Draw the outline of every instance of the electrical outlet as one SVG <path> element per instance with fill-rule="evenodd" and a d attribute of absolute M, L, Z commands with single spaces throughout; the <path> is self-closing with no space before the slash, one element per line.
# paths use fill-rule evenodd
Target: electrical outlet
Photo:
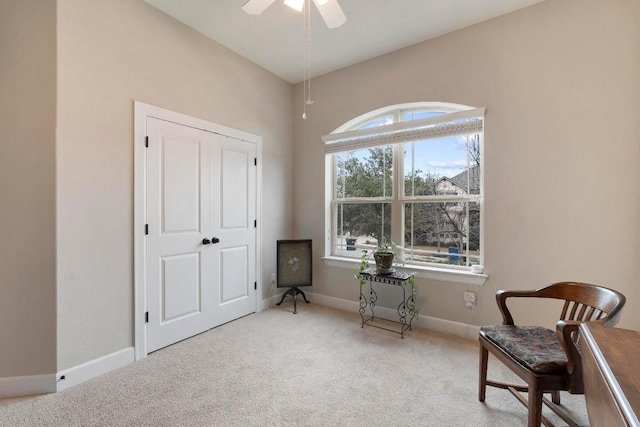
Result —
<path fill-rule="evenodd" d="M 466 306 L 471 308 L 472 307 L 475 305 L 476 299 L 476 294 L 473 292 L 464 292 L 464 301 Z"/>

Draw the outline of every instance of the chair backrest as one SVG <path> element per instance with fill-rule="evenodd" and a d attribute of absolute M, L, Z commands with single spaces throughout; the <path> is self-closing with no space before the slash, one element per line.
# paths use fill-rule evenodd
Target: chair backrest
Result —
<path fill-rule="evenodd" d="M 604 287 L 591 284 L 576 282 L 559 282 L 536 291 L 539 297 L 548 298 L 560 299 L 565 301 L 563 307 L 559 320 L 572 321 L 596 321 L 608 326 L 614 326 L 619 321 L 619 317 L 626 301 L 625 296 L 617 291 Z"/>

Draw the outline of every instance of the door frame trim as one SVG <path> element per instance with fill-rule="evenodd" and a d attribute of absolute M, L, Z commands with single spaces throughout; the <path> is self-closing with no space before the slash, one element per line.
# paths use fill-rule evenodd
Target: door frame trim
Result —
<path fill-rule="evenodd" d="M 250 142 L 256 144 L 257 169 L 256 174 L 256 218 L 257 222 L 256 237 L 256 264 L 255 262 L 257 287 L 255 299 L 255 312 L 261 311 L 262 293 L 262 195 L 262 137 L 246 132 L 141 102 L 134 100 L 134 224 L 133 229 L 134 239 L 134 335 L 135 361 L 140 360 L 147 356 L 145 315 L 147 304 L 146 297 L 147 293 L 145 271 L 146 260 L 145 255 L 146 181 L 146 160 L 145 143 L 147 118 L 154 118 Z"/>

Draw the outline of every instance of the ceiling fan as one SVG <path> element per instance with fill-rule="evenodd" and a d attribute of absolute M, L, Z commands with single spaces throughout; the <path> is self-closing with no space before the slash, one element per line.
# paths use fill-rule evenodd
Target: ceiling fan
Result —
<path fill-rule="evenodd" d="M 342 25 L 347 19 L 342 9 L 336 0 L 313 0 L 328 28 L 336 28 Z M 259 15 L 276 0 L 249 0 L 241 7 L 247 14 Z M 285 4 L 299 11 L 302 11 L 304 6 L 305 0 L 284 0 Z"/>

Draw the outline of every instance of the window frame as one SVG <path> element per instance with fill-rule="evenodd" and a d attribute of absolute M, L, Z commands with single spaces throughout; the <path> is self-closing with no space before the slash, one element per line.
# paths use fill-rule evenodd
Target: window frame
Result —
<path fill-rule="evenodd" d="M 336 205 L 347 203 L 391 203 L 391 239 L 395 242 L 401 242 L 400 246 L 404 248 L 404 223 L 405 208 L 407 204 L 420 203 L 451 202 L 462 201 L 466 202 L 467 218 L 469 218 L 469 207 L 472 202 L 478 203 L 480 212 L 479 236 L 480 240 L 480 264 L 484 264 L 484 220 L 482 199 L 484 174 L 484 155 L 480 156 L 480 195 L 447 195 L 409 196 L 405 194 L 403 146 L 414 141 L 407 142 L 390 144 L 392 149 L 392 159 L 393 194 L 389 197 L 357 198 L 337 198 L 337 155 L 350 151 L 329 152 L 325 153 L 325 218 L 326 240 L 324 261 L 327 265 L 335 267 L 353 268 L 353 264 L 359 262 L 359 258 L 354 258 L 336 255 L 338 218 Z M 445 112 L 440 122 L 445 123 L 448 114 L 477 109 L 464 105 L 435 102 L 418 102 L 389 106 L 366 113 L 347 122 L 335 130 L 325 138 L 329 139 L 336 134 L 347 133 L 355 133 L 365 125 L 390 115 L 394 124 L 411 122 L 403 122 L 403 116 L 410 112 Z M 473 273 L 470 266 L 432 263 L 412 263 L 408 261 L 404 265 L 418 276 L 481 286 L 489 276 L 483 273 Z M 483 154 L 484 128 L 479 133 L 480 152 Z M 381 148 L 387 145 L 376 145 Z"/>

